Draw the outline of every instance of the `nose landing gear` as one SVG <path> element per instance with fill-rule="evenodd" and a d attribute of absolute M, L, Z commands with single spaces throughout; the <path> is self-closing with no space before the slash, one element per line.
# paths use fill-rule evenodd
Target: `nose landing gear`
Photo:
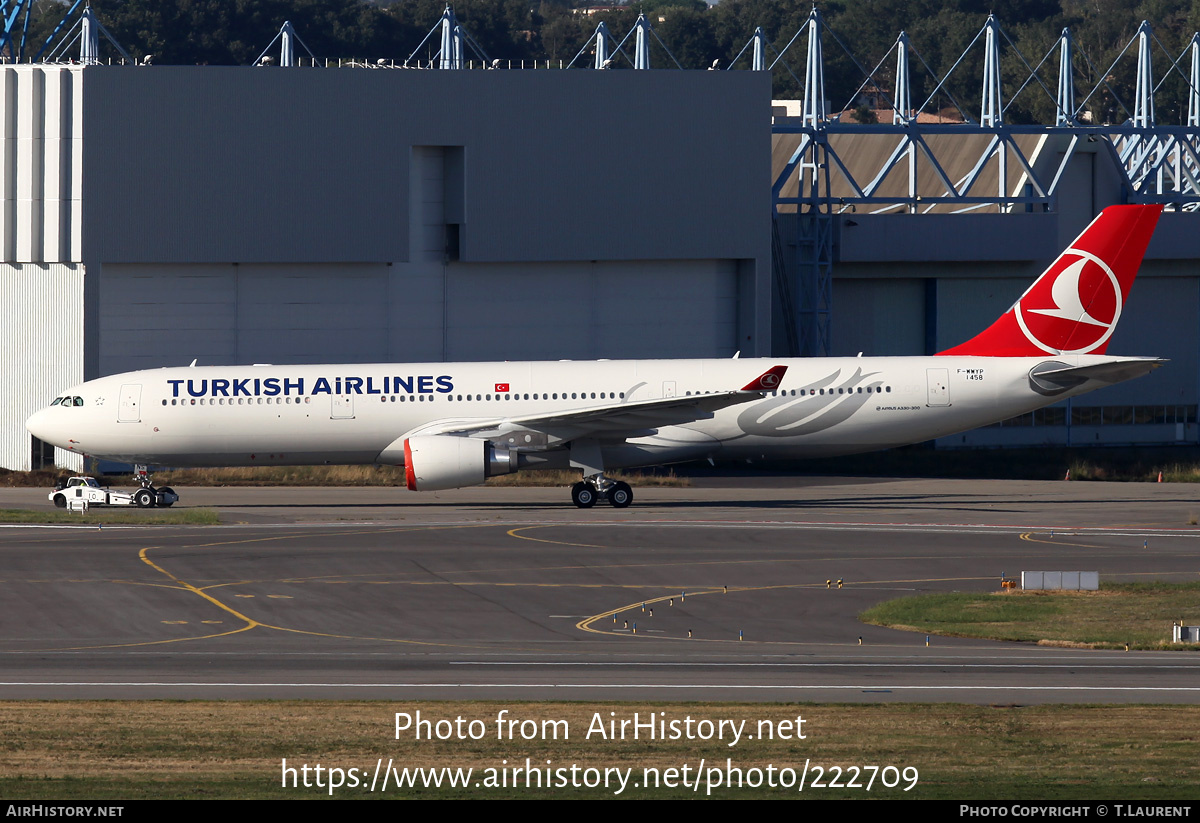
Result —
<path fill-rule="evenodd" d="M 172 506 L 179 498 L 172 488 L 168 487 L 157 488 L 153 486 L 147 465 L 135 465 L 135 475 L 141 486 L 132 496 L 133 502 L 137 507 L 148 508 L 159 506 L 168 507 Z"/>

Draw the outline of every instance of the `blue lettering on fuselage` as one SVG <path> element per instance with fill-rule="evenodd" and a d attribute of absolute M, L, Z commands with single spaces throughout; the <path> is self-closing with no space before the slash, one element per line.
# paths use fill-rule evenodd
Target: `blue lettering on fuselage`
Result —
<path fill-rule="evenodd" d="M 171 379 L 166 381 L 171 389 L 171 397 L 180 398 L 186 384 L 187 395 L 191 397 L 223 397 L 288 396 L 305 394 L 305 378 L 268 377 L 260 378 Z M 453 378 L 449 375 L 383 376 L 381 389 L 376 377 L 338 376 L 333 378 L 319 377 L 312 383 L 311 394 L 410 394 L 451 393 L 454 389 Z"/>

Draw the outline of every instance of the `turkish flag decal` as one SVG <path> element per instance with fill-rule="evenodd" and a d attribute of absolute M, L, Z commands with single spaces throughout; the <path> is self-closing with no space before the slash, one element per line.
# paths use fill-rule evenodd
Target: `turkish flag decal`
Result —
<path fill-rule="evenodd" d="M 504 393 L 510 391 L 510 383 L 496 383 L 494 391 L 497 393 Z"/>

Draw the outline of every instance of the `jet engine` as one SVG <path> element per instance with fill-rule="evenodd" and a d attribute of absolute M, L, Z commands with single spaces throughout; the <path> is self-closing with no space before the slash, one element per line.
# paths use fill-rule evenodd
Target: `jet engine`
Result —
<path fill-rule="evenodd" d="M 404 442 L 404 450 L 407 488 L 416 491 L 442 490 L 483 484 L 485 478 L 515 472 L 519 466 L 515 452 L 500 448 L 485 440 L 443 434 L 408 437 Z"/>

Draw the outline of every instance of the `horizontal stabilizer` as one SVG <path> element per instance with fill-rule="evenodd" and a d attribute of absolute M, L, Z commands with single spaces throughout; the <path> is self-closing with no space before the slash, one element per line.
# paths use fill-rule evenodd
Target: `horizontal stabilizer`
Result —
<path fill-rule="evenodd" d="M 1054 395 L 1082 385 L 1091 380 L 1109 384 L 1114 384 L 1142 376 L 1167 363 L 1167 359 L 1151 358 L 1123 358 L 1082 366 L 1070 366 L 1060 363 L 1049 362 L 1040 364 L 1030 371 L 1029 376 L 1032 387 L 1041 394 Z"/>

